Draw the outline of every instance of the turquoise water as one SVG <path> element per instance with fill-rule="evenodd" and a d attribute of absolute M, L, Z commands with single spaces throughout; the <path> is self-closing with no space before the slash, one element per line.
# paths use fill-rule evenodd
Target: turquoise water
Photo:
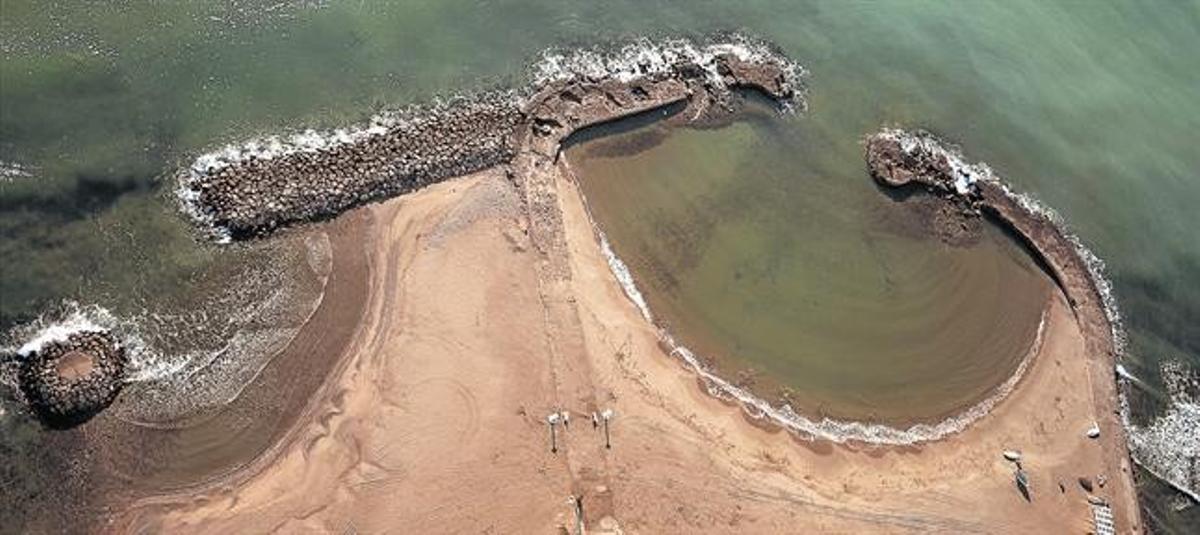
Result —
<path fill-rule="evenodd" d="M 858 137 L 886 123 L 925 127 L 963 144 L 970 158 L 987 161 L 1004 177 L 1058 209 L 1087 243 L 1107 262 L 1131 335 L 1131 372 L 1147 381 L 1134 406 L 1149 415 L 1163 409 L 1157 378 L 1159 361 L 1176 358 L 1200 366 L 1200 217 L 1193 205 L 1200 200 L 1200 152 L 1194 149 L 1200 118 L 1200 4 L 1194 1 L 1096 2 L 1017 0 L 1006 2 L 550 2 L 430 1 L 375 5 L 359 2 L 199 2 L 168 4 L 66 2 L 54 5 L 6 0 L 0 6 L 0 163 L 8 179 L 0 179 L 0 329 L 27 321 L 66 297 L 105 306 L 119 313 L 202 300 L 199 281 L 222 280 L 224 270 L 251 269 L 269 255 L 246 248 L 215 249 L 197 244 L 172 211 L 168 176 L 201 150 L 251 135 L 300 125 L 329 126 L 461 88 L 507 84 L 519 78 L 523 65 L 546 46 L 596 43 L 635 35 L 741 29 L 771 39 L 811 70 L 811 113 L 805 117 L 807 150 L 822 155 L 807 171 L 849 177 L 862 166 Z M 1168 507 L 1152 504 L 1169 521 Z"/>

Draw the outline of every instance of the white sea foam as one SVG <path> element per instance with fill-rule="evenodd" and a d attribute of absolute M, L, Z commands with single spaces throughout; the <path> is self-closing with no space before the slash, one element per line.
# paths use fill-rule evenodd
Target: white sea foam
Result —
<path fill-rule="evenodd" d="M 525 98 L 547 83 L 580 78 L 609 79 L 630 82 L 643 77 L 666 74 L 681 62 L 691 62 L 703 70 L 708 82 L 716 86 L 723 86 L 725 82 L 718 69 L 717 59 L 726 54 L 746 62 L 773 63 L 781 68 L 785 85 L 796 93 L 800 93 L 805 72 L 800 65 L 773 50 L 765 43 L 736 33 L 722 40 L 701 44 L 683 39 L 652 40 L 640 39 L 619 47 L 579 49 L 566 52 L 554 49 L 547 50 L 529 67 L 526 86 L 516 90 L 487 92 L 491 102 L 509 101 L 515 106 L 521 106 Z M 209 229 L 217 243 L 228 243 L 232 240 L 228 231 L 213 224 L 212 217 L 201 206 L 195 184 L 209 175 L 250 159 L 269 160 L 300 152 L 323 152 L 339 146 L 358 143 L 398 130 L 413 130 L 456 104 L 478 102 L 479 95 L 452 95 L 446 98 L 437 98 L 429 105 L 382 112 L 373 116 L 364 124 L 320 130 L 310 128 L 281 135 L 266 135 L 223 146 L 200 155 L 176 178 L 175 196 L 183 212 Z M 803 98 L 797 101 L 803 107 Z"/>
<path fill-rule="evenodd" d="M 200 408 L 218 406 L 234 400 L 288 343 L 315 312 L 323 299 L 332 259 L 329 240 L 324 235 L 307 239 L 304 250 L 277 249 L 269 253 L 279 261 L 249 269 L 194 310 L 175 314 L 143 314 L 136 321 L 154 348 L 177 348 L 168 353 L 161 350 L 142 353 L 136 362 L 131 361 L 130 383 L 135 403 L 122 404 L 118 409 L 120 418 L 141 424 L 157 425 Z M 316 286 L 310 289 L 300 287 L 291 266 L 308 264 L 319 278 Z M 265 244 L 270 249 L 277 245 Z"/>
<path fill-rule="evenodd" d="M 653 317 L 643 296 L 634 283 L 631 273 L 626 265 L 614 252 L 604 233 L 596 229 L 602 252 L 613 274 L 627 297 L 638 309 L 644 319 L 653 323 Z"/>
<path fill-rule="evenodd" d="M 161 367 L 160 359 L 151 351 L 143 336 L 142 324 L 138 319 L 120 317 L 107 308 L 97 304 L 83 304 L 77 301 L 69 300 L 62 303 L 58 311 L 44 315 L 35 320 L 8 333 L 7 338 L 23 345 L 18 348 L 3 348 L 4 352 L 13 352 L 22 358 L 26 358 L 51 343 L 64 341 L 74 334 L 84 332 L 102 332 L 110 334 L 125 351 L 129 364 L 127 370 L 126 382 L 139 380 L 139 376 Z M 170 370 L 164 369 L 153 373 L 169 374 Z"/>
<path fill-rule="evenodd" d="M 371 117 L 365 124 L 320 131 L 311 128 L 287 134 L 262 136 L 239 143 L 230 144 L 200 155 L 192 163 L 176 180 L 175 194 L 181 208 L 189 216 L 203 223 L 211 229 L 219 243 L 228 243 L 231 239 L 227 231 L 213 226 L 211 218 L 199 205 L 199 194 L 193 186 L 205 177 L 228 167 L 250 159 L 269 160 L 292 154 L 305 152 L 312 153 L 329 150 L 338 146 L 362 142 L 370 138 L 419 122 L 421 118 L 399 112 L 382 112 Z"/>
<path fill-rule="evenodd" d="M 113 408 L 121 418 L 141 422 L 165 421 L 198 408 L 223 404 L 235 398 L 314 313 L 321 301 L 330 270 L 331 256 L 327 237 L 309 237 L 303 250 L 293 250 L 270 244 L 262 245 L 275 260 L 265 266 L 252 268 L 228 281 L 227 286 L 186 310 L 171 312 L 144 310 L 136 314 L 118 315 L 102 305 L 69 301 L 38 319 L 5 334 L 0 353 L 25 358 L 51 342 L 64 340 L 74 333 L 86 331 L 109 332 L 125 350 L 128 361 L 125 380 L 131 393 L 122 397 L 123 402 Z M 302 290 L 291 269 L 306 262 L 319 279 Z M 9 382 L 16 379 L 6 376 L 2 379 Z"/>
<path fill-rule="evenodd" d="M 924 132 L 914 132 L 893 128 L 888 128 L 881 131 L 878 136 L 894 140 L 898 142 L 905 153 L 911 155 L 919 153 L 944 155 L 954 174 L 953 188 L 958 195 L 965 195 L 973 191 L 976 182 L 981 181 L 999 182 L 992 170 L 989 166 L 981 162 L 973 164 L 967 162 L 959 150 L 943 142 L 932 135 Z"/>
<path fill-rule="evenodd" d="M 0 160 L 0 183 L 7 182 L 12 182 L 21 179 L 29 178 L 33 176 L 33 168 L 14 162 L 4 161 Z"/>
<path fill-rule="evenodd" d="M 27 358 L 31 355 L 40 351 L 48 344 L 65 341 L 74 334 L 85 332 L 107 332 L 111 329 L 105 325 L 114 325 L 115 317 L 107 310 L 101 307 L 83 307 L 73 301 L 67 304 L 67 313 L 61 321 L 50 323 L 44 321 L 38 322 L 19 336 L 23 338 L 27 336 L 27 340 L 14 352 L 23 358 Z"/>
<path fill-rule="evenodd" d="M 776 64 L 781 68 L 785 85 L 796 93 L 800 92 L 805 71 L 799 64 L 772 49 L 768 44 L 740 34 L 733 34 L 719 40 L 703 44 L 680 38 L 657 40 L 642 38 L 621 46 L 583 48 L 567 50 L 551 49 L 544 51 L 539 60 L 531 65 L 529 76 L 535 87 L 551 83 L 574 80 L 600 80 L 611 79 L 626 83 L 645 78 L 670 74 L 679 64 L 697 65 L 704 73 L 705 81 L 717 87 L 724 87 L 725 81 L 718 68 L 718 59 L 723 56 L 732 56 L 744 62 Z"/>
<path fill-rule="evenodd" d="M 1188 376 L 1181 361 L 1169 360 L 1162 365 L 1162 374 L 1170 400 L 1168 409 L 1145 426 L 1128 425 L 1130 451 L 1135 461 L 1148 471 L 1197 502 L 1200 502 L 1200 473 L 1198 469 L 1200 457 L 1200 440 L 1197 435 L 1200 431 L 1200 401 L 1194 393 L 1200 391 L 1200 384 L 1194 376 Z"/>

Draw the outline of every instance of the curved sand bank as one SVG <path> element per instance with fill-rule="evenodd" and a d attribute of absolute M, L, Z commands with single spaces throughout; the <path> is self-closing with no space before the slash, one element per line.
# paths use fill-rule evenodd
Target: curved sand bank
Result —
<path fill-rule="evenodd" d="M 363 209 L 375 221 L 364 240 L 368 248 L 366 314 L 341 353 L 339 366 L 277 449 L 234 482 L 138 502 L 114 518 L 119 527 L 177 532 L 278 531 L 546 532 L 575 526 L 567 495 L 583 496 L 584 521 L 592 532 L 849 532 L 1070 532 L 1090 529 L 1090 508 L 1076 478 L 1107 479 L 1095 493 L 1112 504 L 1119 532 L 1138 530 L 1140 525 L 1116 404 L 1110 356 L 1094 352 L 1097 323 L 1079 318 L 1080 306 L 1057 296 L 1048 302 L 1042 342 L 1019 385 L 973 426 L 937 442 L 900 447 L 803 441 L 729 407 L 697 386 L 696 376 L 667 359 L 659 333 L 625 297 L 597 243 L 580 194 L 556 152 L 564 137 L 580 127 L 687 99 L 695 93 L 666 80 L 653 92 L 590 90 L 582 98 L 548 95 L 577 113 L 551 116 L 559 125 L 541 122 L 507 169 L 482 172 Z M 999 453 L 1019 448 L 1034 491 L 1028 503 L 1014 489 L 1011 466 Z M 558 454 L 550 453 L 545 415 L 564 409 L 575 414 L 571 428 L 558 430 Z M 586 417 L 603 408 L 615 410 L 610 450 Z M 1091 441 L 1082 434 L 1094 422 L 1101 423 L 1101 438 Z"/>
<path fill-rule="evenodd" d="M 274 454 L 257 462 L 243 480 L 139 502 L 113 519 L 117 528 L 186 532 L 307 531 L 544 532 L 573 524 L 567 494 L 583 496 L 585 522 L 591 532 L 756 532 L 1077 532 L 1090 528 L 1086 498 L 1075 479 L 1105 475 L 1109 483 L 1096 493 L 1112 501 L 1121 532 L 1139 524 L 1120 435 L 1105 432 L 1097 441 L 1082 435 L 1092 421 L 1109 422 L 1115 400 L 1098 397 L 1081 380 L 1095 363 L 1065 298 L 1049 302 L 1042 348 L 1016 390 L 975 425 L 945 440 L 905 448 L 808 442 L 766 427 L 699 389 L 695 376 L 665 355 L 656 331 L 628 301 L 608 268 L 575 185 L 566 178 L 562 165 L 545 169 L 561 218 L 561 248 L 546 256 L 528 232 L 532 226 L 520 192 L 499 172 L 486 172 L 432 187 L 401 199 L 363 209 L 374 221 L 363 240 L 369 250 L 367 312 L 343 351 L 336 371 Z M 1020 448 L 1033 488 L 1033 502 L 1026 502 L 1013 487 L 1012 467 L 999 452 Z M 554 409 L 573 412 L 571 429 L 559 431 L 559 454 L 550 454 L 545 416 Z M 611 450 L 587 421 L 591 411 L 613 408 Z"/>

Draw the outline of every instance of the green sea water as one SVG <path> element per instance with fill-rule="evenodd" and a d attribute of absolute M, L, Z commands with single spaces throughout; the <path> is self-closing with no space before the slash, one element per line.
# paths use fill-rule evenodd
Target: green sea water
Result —
<path fill-rule="evenodd" d="M 1200 112 L 1200 3 L 1190 0 L 1092 2 L 1017 0 L 1005 2 L 709 1 L 540 2 L 462 1 L 362 2 L 28 2 L 0 0 L 0 280 L 0 330 L 23 324 L 65 299 L 104 306 L 121 315 L 147 309 L 173 311 L 203 300 L 220 281 L 271 264 L 272 251 L 248 247 L 215 248 L 196 241 L 174 211 L 170 176 L 200 152 L 253 135 L 303 126 L 336 126 L 439 94 L 517 82 L 526 63 L 547 46 L 601 43 L 641 35 L 690 34 L 737 28 L 771 40 L 810 69 L 810 113 L 793 119 L 806 153 L 802 173 L 847 181 L 863 181 L 860 137 L 884 124 L 925 127 L 963 145 L 970 159 L 986 161 L 1010 182 L 1055 207 L 1108 266 L 1131 336 L 1129 370 L 1143 380 L 1133 405 L 1144 416 L 1163 411 L 1158 364 L 1169 358 L 1200 366 L 1200 229 L 1200 151 L 1195 150 Z M 1173 512 L 1160 487 L 1148 479 L 1150 516 L 1170 526 L 1188 512 Z M 844 246 L 821 241 L 808 246 L 814 255 Z M 29 429 L 6 430 L 5 437 L 29 437 Z M 832 187 L 809 195 L 837 195 Z"/>

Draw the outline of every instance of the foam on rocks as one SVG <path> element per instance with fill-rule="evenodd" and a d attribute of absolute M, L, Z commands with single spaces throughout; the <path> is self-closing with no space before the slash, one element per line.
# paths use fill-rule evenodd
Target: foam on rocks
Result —
<path fill-rule="evenodd" d="M 186 213 L 221 242 L 265 236 L 287 226 L 330 218 L 357 206 L 401 195 L 440 181 L 512 162 L 521 152 L 539 152 L 549 140 L 560 141 L 578 128 L 686 99 L 696 105 L 696 116 L 727 101 L 734 88 L 758 89 L 788 108 L 800 102 L 801 68 L 768 45 L 745 36 L 729 35 L 702 43 L 679 39 L 653 41 L 644 39 L 605 49 L 548 51 L 529 68 L 529 82 L 519 90 L 486 92 L 374 117 L 365 125 L 322 132 L 309 130 L 285 136 L 273 136 L 219 149 L 199 157 L 179 177 L 177 195 Z"/>

